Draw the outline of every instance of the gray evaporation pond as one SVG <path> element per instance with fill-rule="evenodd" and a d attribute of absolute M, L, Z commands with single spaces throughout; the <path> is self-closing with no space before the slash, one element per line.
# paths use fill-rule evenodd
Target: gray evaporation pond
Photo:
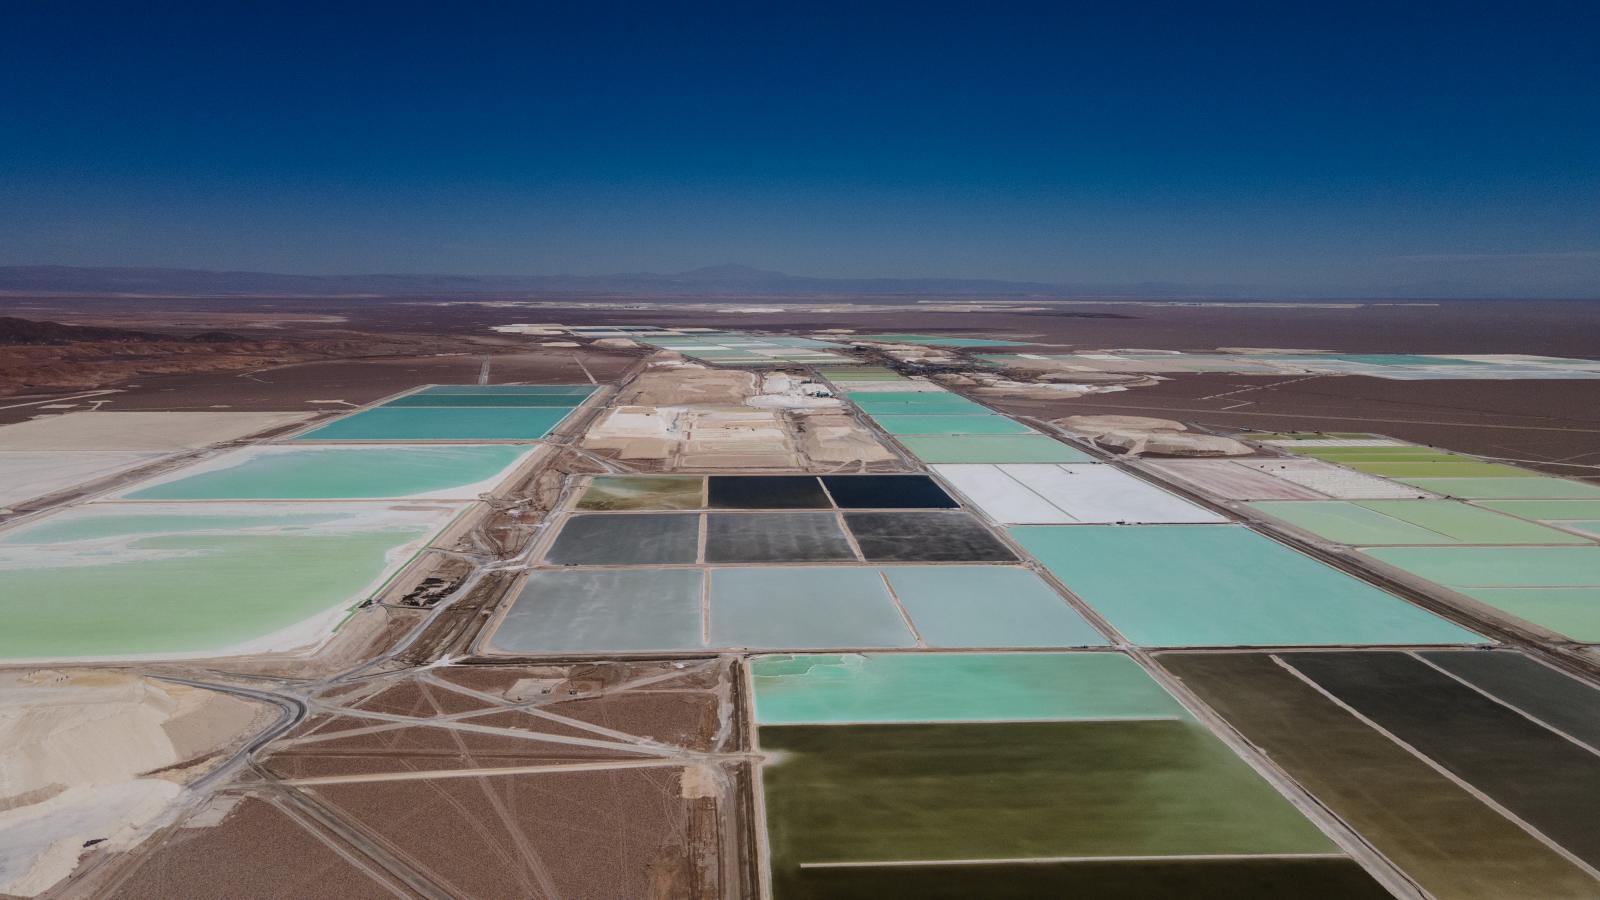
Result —
<path fill-rule="evenodd" d="M 578 514 L 568 518 L 560 534 L 546 555 L 546 562 L 556 565 L 605 565 L 684 564 L 697 562 L 699 536 L 699 516 L 695 514 L 663 513 L 639 514 Z"/>
<path fill-rule="evenodd" d="M 792 513 L 713 513 L 707 515 L 705 558 L 708 563 L 822 562 L 829 561 L 854 561 L 856 557 L 834 513 L 820 512 L 796 512 Z"/>
<path fill-rule="evenodd" d="M 702 572 L 693 569 L 609 570 L 533 571 L 490 641 L 490 650 L 511 653 L 588 653 L 657 651 L 700 647 L 702 635 Z"/>

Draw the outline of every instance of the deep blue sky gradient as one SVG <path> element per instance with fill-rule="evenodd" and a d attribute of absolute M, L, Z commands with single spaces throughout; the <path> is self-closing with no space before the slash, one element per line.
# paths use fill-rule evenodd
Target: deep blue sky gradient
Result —
<path fill-rule="evenodd" d="M 678 270 L 730 261 L 802 274 L 1000 277 L 1090 284 L 1175 282 L 1345 294 L 1389 291 L 1600 296 L 1600 3 L 1301 3 L 789 5 L 450 3 L 99 3 L 12 1 L 0 25 L 0 264 L 159 265 L 299 272 L 587 273 Z"/>

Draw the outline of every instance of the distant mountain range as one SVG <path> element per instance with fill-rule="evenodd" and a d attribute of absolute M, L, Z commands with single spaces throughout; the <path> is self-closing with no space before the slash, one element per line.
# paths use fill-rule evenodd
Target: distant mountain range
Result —
<path fill-rule="evenodd" d="M 0 267 L 0 292 L 11 294 L 99 294 L 185 296 L 249 295 L 318 296 L 405 295 L 511 297 L 762 297 L 887 296 L 1025 298 L 1055 299 L 1085 297 L 1230 299 L 1251 296 L 1248 292 L 1161 283 L 1129 285 L 1071 285 L 986 279 L 906 278 L 829 278 L 800 276 L 736 265 L 722 265 L 675 273 L 625 273 L 606 275 L 538 275 L 528 276 L 393 274 L 339 275 L 294 275 L 256 272 L 158 268 L 35 266 Z"/>
<path fill-rule="evenodd" d="M 1421 281 L 1389 288 L 1357 288 L 1344 291 L 1288 290 L 1257 286 L 1150 282 L 1130 284 L 1052 283 L 983 279 L 921 278 L 836 278 L 801 276 L 737 265 L 721 265 L 674 273 L 624 273 L 605 275 L 448 275 L 426 274 L 305 275 L 188 269 L 45 266 L 0 266 L 0 296 L 52 295 L 361 297 L 366 296 L 469 297 L 508 299 L 645 299 L 744 298 L 759 299 L 844 297 L 913 298 L 1228 300 L 1298 300 L 1492 298 L 1500 295 L 1472 282 Z M 1600 286 L 1591 291 L 1585 282 L 1528 292 L 1531 297 L 1600 297 Z"/>

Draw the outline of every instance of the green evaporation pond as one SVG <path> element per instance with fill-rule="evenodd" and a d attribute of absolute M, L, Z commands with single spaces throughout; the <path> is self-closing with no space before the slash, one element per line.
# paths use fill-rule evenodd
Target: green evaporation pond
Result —
<path fill-rule="evenodd" d="M 571 407 L 510 408 L 380 407 L 343 417 L 295 438 L 300 441 L 430 441 L 536 440 L 543 437 L 571 412 Z"/>
<path fill-rule="evenodd" d="M 1594 594 L 1600 602 L 1600 546 L 1578 547 L 1405 547 L 1377 548 L 1364 551 L 1367 555 L 1432 581 L 1451 587 L 1587 587 L 1598 592 Z"/>
<path fill-rule="evenodd" d="M 1202 726 L 1180 718 L 1133 721 L 1059 721 L 761 726 L 760 747 L 775 759 L 761 768 L 775 880 L 807 863 L 1052 858 L 1337 853 L 1339 848 L 1255 771 Z"/>
<path fill-rule="evenodd" d="M 1460 593 L 1577 641 L 1591 643 L 1600 642 L 1600 586 L 1588 587 L 1504 588 L 1456 588 Z"/>
<path fill-rule="evenodd" d="M 1128 657 L 1109 653 L 905 653 L 899 654 L 809 655 L 760 657 L 752 663 L 757 721 L 762 725 L 791 724 L 1018 721 L 1048 720 L 1189 718 L 1184 708 Z"/>
<path fill-rule="evenodd" d="M 1379 500 L 1358 502 L 1334 501 L 1259 501 L 1248 505 L 1329 540 L 1354 546 L 1428 544 L 1583 544 L 1584 538 L 1455 501 L 1443 500 Z"/>
<path fill-rule="evenodd" d="M 1513 515 L 1535 520 L 1562 521 L 1600 520 L 1600 500 L 1502 500 L 1482 502 L 1477 505 Z"/>
<path fill-rule="evenodd" d="M 1341 464 L 1366 473 L 1398 479 L 1425 478 L 1477 478 L 1481 477 L 1502 478 L 1540 477 L 1538 473 L 1505 465 L 1472 461 L 1443 461 L 1399 462 L 1344 460 Z"/>
<path fill-rule="evenodd" d="M 1454 477 L 1444 478 L 1402 477 L 1393 479 L 1441 495 L 1468 499 L 1600 499 L 1600 486 L 1562 478 L 1535 476 L 1510 478 L 1488 477 Z"/>
<path fill-rule="evenodd" d="M 229 455 L 228 464 L 184 477 L 128 493 L 131 500 L 374 499 L 409 497 L 477 486 L 470 491 L 455 491 L 469 496 L 478 492 L 529 451 L 513 444 L 415 447 L 314 447 L 268 448 Z"/>
<path fill-rule="evenodd" d="M 283 516 L 115 516 L 115 523 L 86 518 L 54 528 L 43 527 L 0 541 L 0 603 L 7 626 L 0 630 L 0 658 L 87 657 L 212 653 L 254 640 L 364 599 L 367 589 L 390 567 L 392 552 L 437 530 L 440 520 L 363 527 L 359 517 L 346 529 L 326 525 L 339 515 Z M 268 521 L 285 530 L 231 533 L 242 527 L 263 528 Z"/>

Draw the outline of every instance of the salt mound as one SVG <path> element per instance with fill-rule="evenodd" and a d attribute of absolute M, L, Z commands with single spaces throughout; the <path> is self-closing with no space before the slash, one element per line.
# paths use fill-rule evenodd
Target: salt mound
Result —
<path fill-rule="evenodd" d="M 1211 457 L 1248 455 L 1254 452 L 1249 446 L 1230 438 L 1158 429 L 1148 431 L 1116 429 L 1094 437 L 1095 444 L 1132 455 L 1147 455 L 1185 457 Z"/>
<path fill-rule="evenodd" d="M 1186 431 L 1187 427 L 1181 422 L 1150 417 L 1119 415 L 1079 415 L 1056 420 L 1056 423 L 1078 433 L 1093 437 L 1115 430 L 1138 431 L 1164 430 L 1178 432 Z"/>

